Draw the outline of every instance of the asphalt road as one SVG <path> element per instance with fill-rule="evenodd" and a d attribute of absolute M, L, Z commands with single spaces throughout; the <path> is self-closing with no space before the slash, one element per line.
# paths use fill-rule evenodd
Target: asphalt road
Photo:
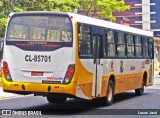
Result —
<path fill-rule="evenodd" d="M 79 99 L 68 99 L 66 103 L 64 104 L 49 104 L 45 97 L 37 96 L 24 96 L 13 98 L 12 97 L 0 100 L 0 109 L 24 110 L 42 111 L 42 114 L 57 115 L 87 115 L 108 115 L 106 114 L 113 115 L 113 114 L 120 115 L 138 115 L 141 113 L 145 114 L 146 113 L 150 114 L 152 111 L 155 115 L 159 114 L 160 115 L 160 87 L 160 77 L 159 75 L 155 75 L 154 84 L 153 86 L 145 88 L 145 92 L 143 96 L 136 96 L 134 92 L 135 91 L 130 91 L 116 95 L 114 99 L 114 103 L 110 106 L 104 106 L 103 103 L 99 100 L 94 101 L 90 101 Z"/>

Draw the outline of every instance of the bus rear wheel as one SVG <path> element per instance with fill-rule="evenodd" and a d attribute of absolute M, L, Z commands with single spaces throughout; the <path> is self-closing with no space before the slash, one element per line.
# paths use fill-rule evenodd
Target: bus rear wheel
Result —
<path fill-rule="evenodd" d="M 67 97 L 58 97 L 50 95 L 48 95 L 47 98 L 48 102 L 51 103 L 65 103 L 67 99 Z"/>
<path fill-rule="evenodd" d="M 142 87 L 137 89 L 135 89 L 135 91 L 136 95 L 140 96 L 144 94 L 144 80 L 142 83 Z"/>
<path fill-rule="evenodd" d="M 112 80 L 109 80 L 108 85 L 108 86 L 107 90 L 106 95 L 103 99 L 106 105 L 109 106 L 112 104 L 114 95 L 114 84 Z"/>

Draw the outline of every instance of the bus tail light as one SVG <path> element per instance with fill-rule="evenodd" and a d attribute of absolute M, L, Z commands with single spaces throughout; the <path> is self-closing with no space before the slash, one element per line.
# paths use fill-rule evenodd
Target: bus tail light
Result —
<path fill-rule="evenodd" d="M 8 16 L 8 19 L 12 19 L 10 18 L 12 17 L 14 13 L 10 13 Z"/>
<path fill-rule="evenodd" d="M 5 77 L 8 81 L 12 81 L 12 79 L 8 66 L 7 62 L 3 62 L 3 72 Z"/>
<path fill-rule="evenodd" d="M 70 19 L 73 19 L 73 16 L 70 16 Z"/>
<path fill-rule="evenodd" d="M 68 67 L 67 71 L 64 78 L 63 83 L 66 84 L 70 83 L 72 78 L 74 74 L 75 69 L 75 65 L 74 64 L 70 64 Z"/>

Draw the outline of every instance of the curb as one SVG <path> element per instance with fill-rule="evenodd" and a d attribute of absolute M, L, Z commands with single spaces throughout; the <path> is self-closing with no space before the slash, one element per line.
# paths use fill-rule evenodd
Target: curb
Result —
<path fill-rule="evenodd" d="M 4 97 L 5 96 L 0 96 L 0 99 L 3 99 Z"/>
<path fill-rule="evenodd" d="M 18 97 L 21 95 L 10 93 L 4 92 L 2 88 L 0 86 L 0 100 L 8 99 Z"/>

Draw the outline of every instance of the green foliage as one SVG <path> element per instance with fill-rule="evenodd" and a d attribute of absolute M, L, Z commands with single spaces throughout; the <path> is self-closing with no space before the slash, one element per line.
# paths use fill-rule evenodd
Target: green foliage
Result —
<path fill-rule="evenodd" d="M 95 17 L 98 16 L 100 17 L 109 19 L 110 21 L 114 21 L 116 20 L 114 16 L 111 14 L 114 12 L 122 12 L 130 9 L 130 7 L 126 5 L 125 4 L 124 0 L 92 0 L 92 3 L 91 0 L 80 0 L 79 2 L 81 7 L 80 8 L 80 9 L 84 9 L 87 13 L 87 16 Z"/>
<path fill-rule="evenodd" d="M 0 7 L 3 6 L 3 2 L 1 0 L 0 3 Z"/>
<path fill-rule="evenodd" d="M 130 6 L 125 6 L 125 4 L 124 0 L 0 0 L 0 37 L 2 37 L 4 36 L 5 28 L 7 20 L 7 17 L 9 13 L 13 12 L 32 11 L 53 11 L 70 12 L 74 12 L 76 8 L 77 9 L 82 9 L 86 10 L 88 16 L 94 17 L 98 15 L 104 18 L 108 18 L 109 20 L 114 21 L 116 17 L 112 16 L 112 12 L 117 11 L 124 11 L 130 8 L 128 7 Z"/>
<path fill-rule="evenodd" d="M 72 12 L 79 6 L 78 2 L 75 1 L 77 0 L 0 0 L 0 37 L 4 37 L 5 28 L 7 19 L 7 15 L 8 17 L 9 13 L 14 12 L 31 11 L 57 11 L 68 12 Z"/>
<path fill-rule="evenodd" d="M 0 18 L 0 37 L 4 37 L 5 33 L 4 30 L 5 32 L 5 25 L 7 21 L 7 18 Z"/>

